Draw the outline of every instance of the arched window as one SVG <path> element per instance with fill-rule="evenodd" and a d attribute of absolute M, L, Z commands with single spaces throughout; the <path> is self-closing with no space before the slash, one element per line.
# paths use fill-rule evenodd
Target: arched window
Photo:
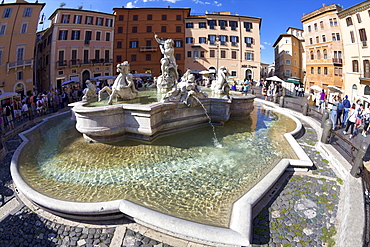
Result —
<path fill-rule="evenodd" d="M 314 52 L 312 50 L 310 53 L 310 59 L 313 60 L 314 60 Z"/>
<path fill-rule="evenodd" d="M 325 48 L 323 51 L 323 59 L 327 59 L 327 51 Z"/>
<path fill-rule="evenodd" d="M 366 85 L 364 89 L 364 95 L 370 95 L 370 86 L 368 85 Z"/>
<path fill-rule="evenodd" d="M 317 52 L 317 60 L 320 60 L 321 58 L 321 54 L 319 49 Z"/>
<path fill-rule="evenodd" d="M 355 72 L 359 72 L 358 61 L 359 60 L 352 60 L 352 71 Z"/>

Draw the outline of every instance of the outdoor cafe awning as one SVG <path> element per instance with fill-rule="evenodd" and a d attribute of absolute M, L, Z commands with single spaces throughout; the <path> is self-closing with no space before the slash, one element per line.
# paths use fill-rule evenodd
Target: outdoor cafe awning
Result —
<path fill-rule="evenodd" d="M 99 76 L 97 77 L 92 78 L 89 80 L 93 81 L 104 80 L 114 79 L 118 76 Z"/>
<path fill-rule="evenodd" d="M 69 80 L 64 82 L 60 85 L 62 86 L 76 82 L 72 80 Z"/>
<path fill-rule="evenodd" d="M 283 82 L 283 80 L 276 76 L 271 76 L 273 77 L 266 78 L 266 80 L 271 81 Z"/>
<path fill-rule="evenodd" d="M 301 82 L 299 78 L 291 77 L 293 78 L 288 78 L 285 82 L 293 83 L 296 84 L 300 84 Z"/>

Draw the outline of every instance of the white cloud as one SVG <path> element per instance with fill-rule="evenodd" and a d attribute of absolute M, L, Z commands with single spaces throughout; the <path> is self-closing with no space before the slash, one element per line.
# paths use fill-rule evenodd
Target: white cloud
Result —
<path fill-rule="evenodd" d="M 171 3 L 175 3 L 182 0 L 163 0 Z"/>
<path fill-rule="evenodd" d="M 261 48 L 262 50 L 267 48 L 265 46 L 261 44 L 260 46 L 260 50 Z"/>
<path fill-rule="evenodd" d="M 271 46 L 273 44 L 266 42 L 263 43 L 266 45 Z"/>
<path fill-rule="evenodd" d="M 209 2 L 205 2 L 200 0 L 191 0 L 196 4 L 207 5 L 211 5 L 211 4 L 216 6 L 218 7 L 222 6 L 222 3 L 221 3 L 217 1 L 213 1 L 213 3 Z"/>
<path fill-rule="evenodd" d="M 128 2 L 125 7 L 126 8 L 134 8 L 135 7 L 133 3 L 132 2 Z"/>
<path fill-rule="evenodd" d="M 214 4 L 218 7 L 222 6 L 222 3 L 218 2 L 219 1 L 214 1 Z"/>

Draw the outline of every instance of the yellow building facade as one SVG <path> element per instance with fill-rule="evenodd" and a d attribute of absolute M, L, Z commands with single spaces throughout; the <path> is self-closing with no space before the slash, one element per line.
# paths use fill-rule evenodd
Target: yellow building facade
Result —
<path fill-rule="evenodd" d="M 33 91 L 34 79 L 34 52 L 36 40 L 36 33 L 39 20 L 39 15 L 42 9 L 46 5 L 43 3 L 29 3 L 22 0 L 18 0 L 15 3 L 1 4 L 0 7 L 0 89 L 1 93 L 10 92 L 16 92 L 25 95 L 27 91 Z"/>
<path fill-rule="evenodd" d="M 334 4 L 326 6 L 304 15 L 301 19 L 303 25 L 305 40 L 306 64 L 306 91 L 313 85 L 317 85 L 325 90 L 329 85 L 338 87 L 342 89 L 344 88 L 343 77 L 343 52 L 342 37 L 339 20 L 338 13 L 343 7 Z"/>

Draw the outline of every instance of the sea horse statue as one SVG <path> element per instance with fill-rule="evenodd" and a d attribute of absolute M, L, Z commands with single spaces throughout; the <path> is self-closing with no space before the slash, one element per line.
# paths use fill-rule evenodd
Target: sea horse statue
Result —
<path fill-rule="evenodd" d="M 120 64 L 117 64 L 117 72 L 119 72 L 119 74 L 115 80 L 112 86 L 112 89 L 107 86 L 106 86 L 102 89 L 99 92 L 98 101 L 102 101 L 102 93 L 106 91 L 108 92 L 109 96 L 108 104 L 112 105 L 112 102 L 113 98 L 118 96 L 119 97 L 123 100 L 128 100 L 133 99 L 139 96 L 138 90 L 135 87 L 135 85 L 133 81 L 133 77 L 131 73 L 129 73 L 130 69 L 130 65 L 128 61 L 126 61 Z"/>

